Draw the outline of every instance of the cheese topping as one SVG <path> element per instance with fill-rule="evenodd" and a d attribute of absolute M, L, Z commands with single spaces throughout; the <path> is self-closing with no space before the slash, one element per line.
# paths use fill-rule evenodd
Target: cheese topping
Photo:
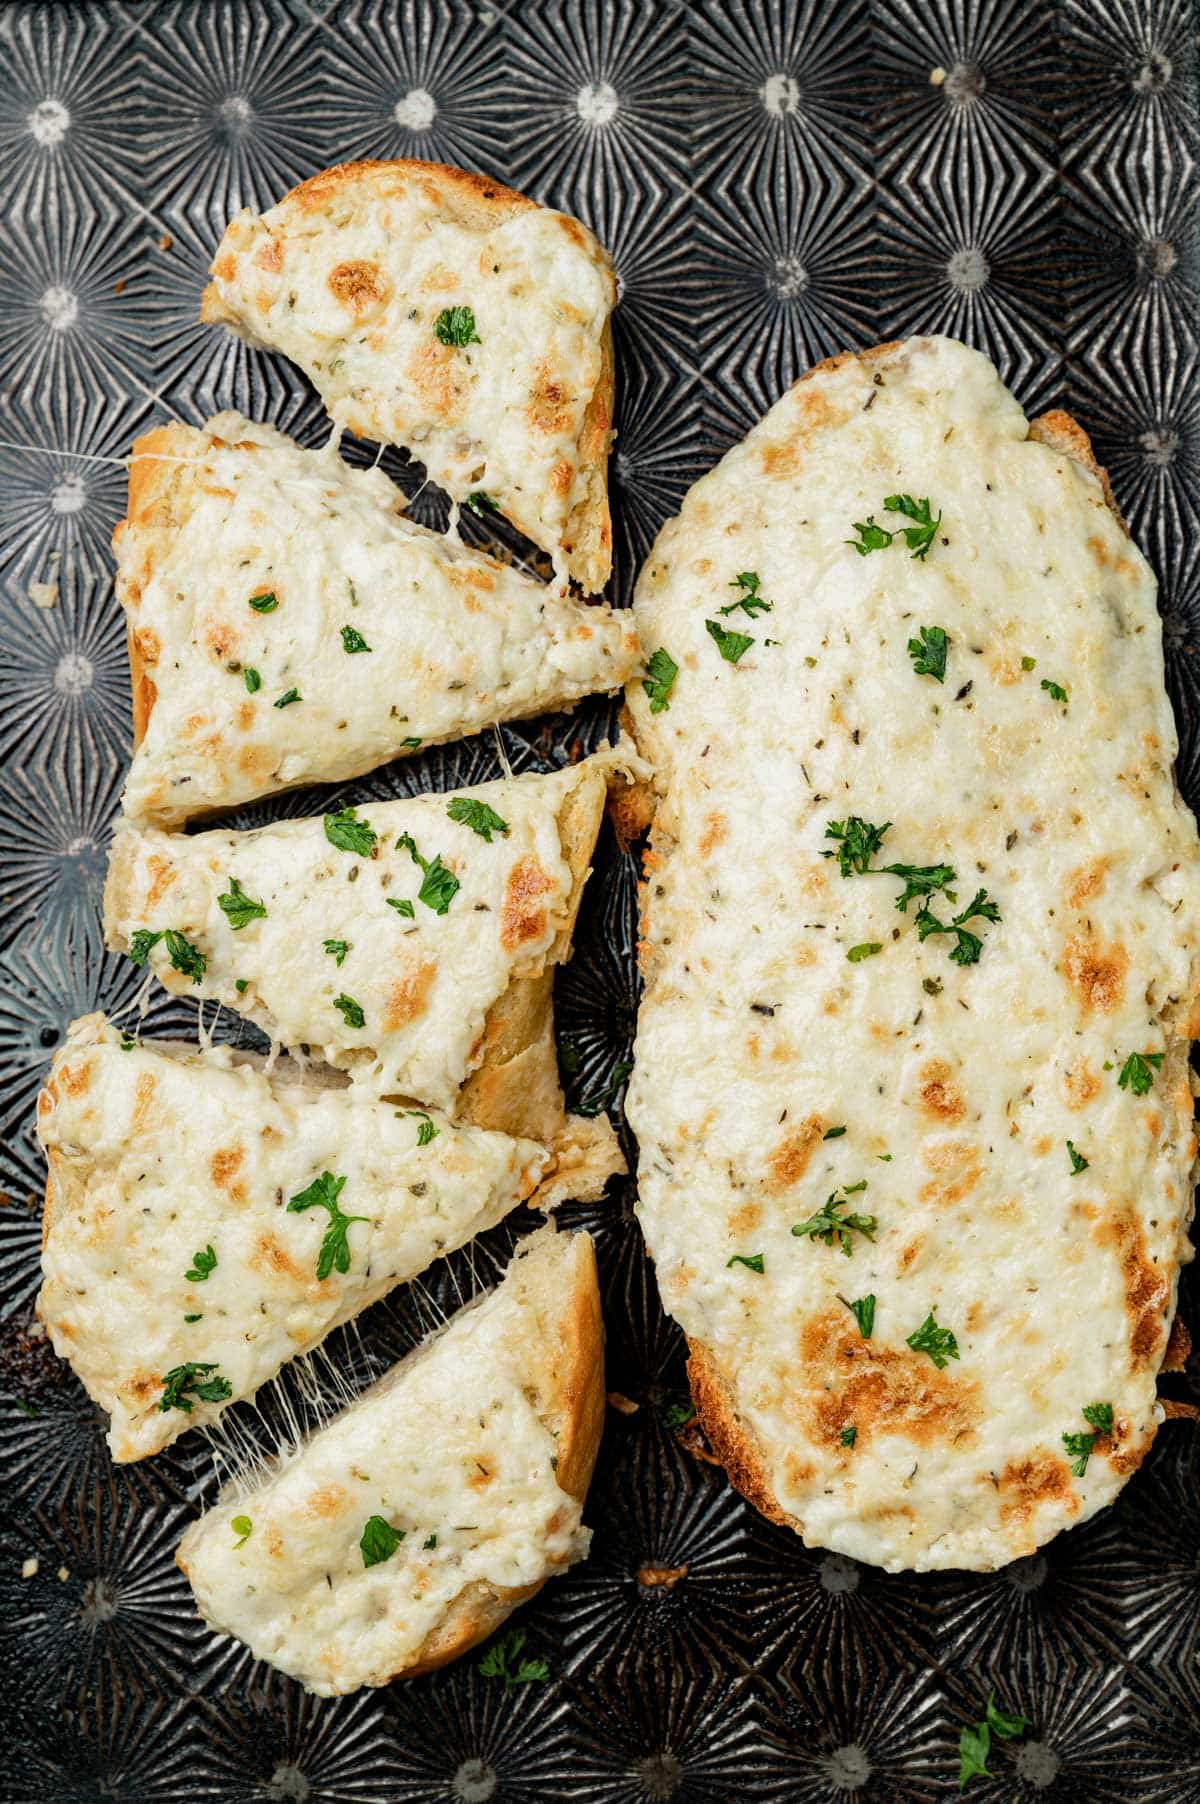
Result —
<path fill-rule="evenodd" d="M 192 1057 L 157 1051 L 91 1016 L 74 1023 L 39 1102 L 39 1135 L 50 1158 L 52 1185 L 39 1309 L 58 1354 L 68 1360 L 93 1399 L 112 1415 L 108 1443 L 117 1461 L 142 1458 L 219 1414 L 225 1402 L 249 1397 L 287 1361 L 315 1347 L 329 1331 L 506 1215 L 531 1193 L 548 1157 L 536 1144 L 370 1100 L 353 1086 L 323 1088 L 269 1079 L 220 1048 Z M 177 1404 L 163 1409 L 167 1376 L 190 1365 Z M 320 1201 L 289 1207 L 315 1185 Z M 335 1258 L 340 1215 L 345 1254 Z"/>
<path fill-rule="evenodd" d="M 997 1566 L 1109 1503 L 1147 1450 L 1161 1415 L 1154 1390 L 1187 1243 L 1195 1150 L 1186 1040 L 1196 1032 L 1200 881 L 1195 824 L 1171 780 L 1177 740 L 1165 691 L 1154 579 L 1086 469 L 1028 435 L 1028 423 L 986 359 L 951 340 L 929 338 L 800 382 L 691 494 L 648 558 L 634 608 L 647 653 L 664 647 L 679 668 L 664 708 L 636 683 L 630 704 L 663 793 L 644 901 L 647 977 L 628 1112 L 640 1142 L 640 1215 L 667 1307 L 708 1354 L 773 1496 L 810 1543 L 891 1567 Z M 947 635 L 944 678 L 916 668 L 941 660 L 935 628 Z M 708 622 L 752 641 L 722 647 Z"/>
<path fill-rule="evenodd" d="M 229 225 L 213 265 L 214 289 L 246 338 L 292 358 L 312 380 L 334 419 L 367 438 L 408 446 L 434 481 L 460 502 L 480 490 L 537 543 L 554 554 L 569 537 L 569 523 L 589 502 L 590 470 L 580 448 L 604 370 L 603 339 L 616 294 L 609 260 L 592 235 L 573 218 L 530 204 L 509 212 L 467 211 L 452 202 L 440 173 L 384 164 L 331 172 L 294 192 L 260 218 L 245 210 Z M 601 495 L 608 421 L 599 422 Z"/>
<path fill-rule="evenodd" d="M 526 1266 L 565 1258 L 553 1240 L 513 1264 L 500 1288 L 460 1315 L 315 1436 L 263 1484 L 228 1494 L 187 1532 L 179 1556 L 210 1625 L 241 1637 L 254 1652 L 324 1696 L 387 1682 L 442 1625 L 464 1589 L 531 1586 L 585 1555 L 591 1533 L 580 1525 L 581 1505 L 559 1487 L 555 1475 L 555 1435 L 539 1396 L 550 1351 L 524 1288 Z M 400 1537 L 393 1551 L 368 1567 L 361 1548 L 363 1531 L 374 1516 Z"/>
<path fill-rule="evenodd" d="M 121 827 L 114 838 L 105 918 L 113 944 L 139 951 L 134 935 L 181 934 L 204 964 L 164 936 L 149 946 L 147 962 L 168 989 L 191 997 L 219 999 L 289 1046 L 304 1046 L 380 1089 L 452 1108 L 457 1091 L 482 1056 L 480 1037 L 488 1011 L 514 978 L 542 969 L 567 918 L 574 880 L 562 847 L 558 814 L 582 767 L 557 773 L 482 784 L 461 795 L 498 813 L 504 826 L 485 836 L 449 812 L 456 797 L 438 793 L 360 806 L 338 825 L 331 816 L 284 822 L 253 831 L 209 831 L 189 836 Z M 330 842 L 330 831 L 358 845 L 358 851 Z M 262 912 L 240 908 L 238 891 Z"/>
<path fill-rule="evenodd" d="M 169 458 L 194 460 L 153 505 L 118 531 L 118 587 L 155 700 L 124 791 L 126 813 L 165 825 L 299 783 L 350 778 L 404 752 L 478 731 L 490 724 L 569 706 L 593 690 L 618 687 L 632 673 L 637 640 L 608 607 L 581 605 L 512 568 L 404 519 L 404 497 L 380 470 L 352 470 L 333 449 L 306 452 L 277 432 L 230 413 L 210 421 L 204 433 L 176 427 L 169 432 Z"/>

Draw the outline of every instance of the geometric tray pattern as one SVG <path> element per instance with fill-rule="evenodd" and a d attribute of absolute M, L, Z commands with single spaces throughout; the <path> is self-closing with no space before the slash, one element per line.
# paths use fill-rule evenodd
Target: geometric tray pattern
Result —
<path fill-rule="evenodd" d="M 101 949 L 97 914 L 107 841 L 129 752 L 128 675 L 107 540 L 124 507 L 123 454 L 150 422 L 237 407 L 316 444 L 324 428 L 313 392 L 291 366 L 197 323 L 206 267 L 225 221 L 338 159 L 418 155 L 480 169 L 584 218 L 613 252 L 620 276 L 613 600 L 627 603 L 640 560 L 691 484 L 814 360 L 918 330 L 946 330 L 988 350 L 1029 413 L 1064 404 L 1088 427 L 1133 532 L 1157 569 L 1185 795 L 1200 803 L 1200 589 L 1196 20 L 1186 0 L 353 0 L 0 6 L 0 1191 L 0 1674 L 9 1727 L 0 1780 L 3 1800 L 312 1800 L 316 1804 L 785 1800 L 916 1804 L 958 1796 L 958 1734 L 995 1694 L 1032 1723 L 1025 1741 L 996 1746 L 979 1801 L 1200 1801 L 1200 1462 L 1194 1425 L 1172 1420 L 1114 1508 L 998 1575 L 887 1576 L 801 1544 L 759 1518 L 667 1419 L 686 1394 L 679 1334 L 664 1317 L 631 1210 L 632 1183 L 567 1215 L 597 1235 L 609 1331 L 608 1385 L 637 1408 L 610 1412 L 589 1508 L 594 1552 L 518 1618 L 552 1677 L 508 1691 L 471 1657 L 438 1675 L 337 1701 L 317 1701 L 201 1625 L 172 1555 L 183 1527 L 220 1481 L 214 1447 L 195 1434 L 143 1465 L 111 1467 L 98 1413 L 32 1330 L 42 1175 L 31 1110 L 50 1053 L 74 1014 L 130 1007 L 142 975 Z M 558 983 L 559 1046 L 573 1097 L 600 1097 L 629 1049 L 638 989 L 633 956 L 636 862 L 606 832 L 571 963 Z M 239 1446 L 272 1440 L 285 1411 L 316 1419 L 501 1267 L 522 1220 L 402 1290 L 236 1417 Z M 237 821 L 484 779 L 501 768 L 493 734 L 342 785 L 245 810 Z M 512 768 L 550 769 L 612 730 L 614 706 L 595 700 L 575 714 L 502 730 Z M 414 464 L 384 458 L 425 524 L 445 525 L 447 505 Z M 195 1009 L 156 991 L 146 1027 L 194 1033 Z M 1200 1344 L 1200 1287 L 1185 1277 L 1182 1310 Z M 1196 1361 L 1163 1389 L 1200 1403 Z M 645 1566 L 688 1568 L 673 1589 L 640 1581 Z"/>

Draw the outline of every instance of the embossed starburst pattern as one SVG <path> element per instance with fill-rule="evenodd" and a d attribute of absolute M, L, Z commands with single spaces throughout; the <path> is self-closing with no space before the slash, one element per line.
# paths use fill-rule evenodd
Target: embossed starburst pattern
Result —
<path fill-rule="evenodd" d="M 108 540 L 123 511 L 127 449 L 151 424 L 235 407 L 317 446 L 329 429 L 314 392 L 289 363 L 200 324 L 197 307 L 219 231 L 239 206 L 266 206 L 297 180 L 336 160 L 416 155 L 478 168 L 586 219 L 612 251 L 618 275 L 613 599 L 625 604 L 654 537 L 691 485 L 815 359 L 901 333 L 949 330 L 988 350 L 1029 411 L 1066 404 L 1087 427 L 1158 579 L 1184 795 L 1200 802 L 1200 266 L 1195 16 L 1189 0 L 457 0 L 85 0 L 53 7 L 10 0 L 0 19 L 0 1069 L 0 1611 L 10 1734 L 0 1794 L 37 1804 L 101 1798 L 429 1803 L 923 1804 L 958 1797 L 958 1737 L 995 1697 L 1030 1721 L 966 1793 L 986 1804 L 1192 1804 L 1200 1794 L 1200 1457 L 1192 1423 L 1172 1421 L 1114 1509 L 996 1574 L 893 1576 L 805 1547 L 739 1498 L 687 1422 L 686 1346 L 662 1307 L 633 1213 L 634 1178 L 563 1217 L 595 1233 L 608 1330 L 606 1433 L 587 1510 L 593 1554 L 540 1594 L 519 1619 L 550 1677 L 508 1689 L 470 1657 L 442 1674 L 349 1699 L 317 1702 L 200 1622 L 171 1556 L 183 1524 L 227 1476 L 321 1420 L 495 1278 L 534 1216 L 526 1210 L 393 1295 L 202 1436 L 131 1468 L 111 1467 L 103 1421 L 34 1321 L 44 1166 L 32 1132 L 36 1091 L 69 1019 L 99 1006 L 154 1033 L 195 1036 L 198 1014 L 102 948 L 99 889 L 130 746 L 128 671 Z M 635 1160 L 620 1110 L 636 1005 L 636 854 L 606 827 L 556 1003 L 564 1080 L 573 1103 L 610 1109 Z M 618 705 L 597 697 L 570 715 L 519 723 L 388 766 L 354 783 L 287 795 L 239 812 L 236 826 L 566 764 L 616 730 Z M 412 458 L 382 456 L 420 522 L 444 530 L 449 505 Z M 462 534 L 546 574 L 545 562 L 500 520 L 464 514 Z M 1196 1358 L 1163 1389 L 1200 1404 Z M 1180 1311 L 1200 1334 L 1200 1289 L 1185 1273 Z M 218 1036 L 255 1044 L 254 1033 L 226 1015 Z M 350 461 L 373 462 L 377 447 L 346 438 Z"/>

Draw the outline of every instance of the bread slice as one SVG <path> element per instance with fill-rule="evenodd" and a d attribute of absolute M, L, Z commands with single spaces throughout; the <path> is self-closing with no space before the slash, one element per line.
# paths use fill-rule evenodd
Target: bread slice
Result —
<path fill-rule="evenodd" d="M 523 1242 L 498 1288 L 459 1314 L 265 1477 L 229 1491 L 187 1531 L 177 1555 L 209 1627 L 242 1639 L 253 1652 L 325 1697 L 424 1673 L 457 1658 L 483 1640 L 550 1577 L 585 1556 L 590 1536 L 580 1517 L 600 1439 L 604 1406 L 603 1333 L 591 1238 L 545 1230 Z M 372 1548 L 368 1524 L 382 1531 Z"/>
<path fill-rule="evenodd" d="M 833 360 L 796 385 L 690 494 L 649 555 L 634 604 L 644 647 L 668 652 L 677 672 L 667 694 L 631 685 L 628 708 L 658 796 L 641 913 L 646 983 L 627 1113 L 640 1142 L 639 1212 L 666 1305 L 686 1330 L 696 1411 L 734 1483 L 767 1515 L 818 1545 L 893 1569 L 1002 1566 L 1109 1503 L 1144 1456 L 1163 1414 L 1155 1396 L 1192 1209 L 1195 1149 L 1187 1052 L 1200 1027 L 1200 840 L 1171 778 L 1176 739 L 1166 694 L 1153 575 L 1125 532 L 1082 429 L 1061 413 L 1031 426 L 986 359 L 952 340 L 916 339 Z"/>
<path fill-rule="evenodd" d="M 599 592 L 611 571 L 611 533 L 606 481 L 615 385 L 609 317 L 617 295 L 611 260 L 587 227 L 483 177 L 438 164 L 397 161 L 346 163 L 306 180 L 261 217 L 244 210 L 228 226 L 214 260 L 200 315 L 292 359 L 314 383 L 333 418 L 362 436 L 407 447 L 456 502 L 481 492 L 585 591 Z"/>
<path fill-rule="evenodd" d="M 103 913 L 108 945 L 140 954 L 167 988 L 179 994 L 218 1000 L 288 1047 L 310 1050 L 374 1090 L 443 1108 L 464 1120 L 540 1141 L 556 1154 L 558 1182 L 576 1197 L 595 1196 L 623 1161 L 608 1122 L 566 1117 L 558 1077 L 552 1005 L 553 968 L 566 960 L 610 779 L 616 781 L 624 755 L 605 751 L 557 773 L 495 781 L 455 795 L 427 794 L 245 832 L 213 830 L 188 836 L 122 825 L 113 839 Z M 474 811 L 475 826 L 453 817 L 460 807 Z"/>
<path fill-rule="evenodd" d="M 227 1402 L 249 1398 L 289 1360 L 316 1347 L 330 1331 L 507 1215 L 554 1173 L 552 1157 L 538 1144 L 373 1099 L 336 1073 L 277 1065 L 268 1077 L 249 1055 L 132 1041 L 97 1014 L 73 1022 L 39 1099 L 39 1134 L 49 1162 L 38 1312 L 56 1349 L 111 1418 L 109 1446 L 117 1462 L 143 1458 L 220 1414 Z M 173 1371 L 191 1379 L 181 1390 L 167 1381 Z"/>
<path fill-rule="evenodd" d="M 136 441 L 130 474 L 128 518 L 117 528 L 118 594 L 126 611 L 133 686 L 135 753 L 123 800 L 128 815 L 164 827 L 303 783 L 349 779 L 401 754 L 478 731 L 491 724 L 572 706 L 591 691 L 621 687 L 633 671 L 638 647 L 627 617 L 579 602 L 494 559 L 406 520 L 403 495 L 380 470 L 353 470 L 331 447 L 309 452 L 273 429 L 224 413 L 199 430 L 178 424 L 157 428 Z"/>

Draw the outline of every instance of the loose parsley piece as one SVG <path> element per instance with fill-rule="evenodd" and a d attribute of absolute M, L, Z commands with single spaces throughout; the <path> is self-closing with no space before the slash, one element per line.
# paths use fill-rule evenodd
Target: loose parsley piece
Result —
<path fill-rule="evenodd" d="M 468 495 L 467 504 L 476 514 L 481 514 L 485 511 L 496 511 L 496 504 L 485 491 L 477 491 Z"/>
<path fill-rule="evenodd" d="M 1134 1052 L 1130 1054 L 1124 1062 L 1118 1078 L 1118 1087 L 1130 1090 L 1136 1096 L 1144 1096 L 1150 1091 L 1154 1080 L 1153 1073 L 1162 1066 L 1164 1054 L 1160 1052 L 1143 1054 Z"/>
<path fill-rule="evenodd" d="M 282 709 L 301 699 L 300 692 L 294 687 L 286 691 L 274 701 L 273 708 Z"/>
<path fill-rule="evenodd" d="M 847 877 L 857 874 L 865 874 L 870 868 L 870 860 L 879 849 L 891 823 L 877 826 L 860 817 L 852 816 L 841 822 L 832 821 L 827 824 L 824 837 L 841 842 L 836 850 L 825 850 L 822 855 L 827 858 L 838 857 L 842 877 Z"/>
<path fill-rule="evenodd" d="M 415 913 L 412 901 L 408 899 L 387 898 L 387 904 L 406 918 L 415 919 Z"/>
<path fill-rule="evenodd" d="M 274 611 L 278 605 L 278 600 L 275 592 L 263 592 L 249 598 L 249 607 L 260 614 L 264 614 Z"/>
<path fill-rule="evenodd" d="M 329 1224 L 320 1247 L 316 1270 L 317 1280 L 325 1280 L 334 1269 L 343 1274 L 349 1270 L 350 1258 L 347 1229 L 352 1222 L 369 1220 L 364 1216 L 347 1216 L 341 1211 L 338 1199 L 347 1181 L 345 1176 L 336 1176 L 326 1170 L 302 1191 L 291 1198 L 287 1206 L 288 1212 L 304 1212 L 315 1206 L 324 1208 L 329 1216 Z"/>
<path fill-rule="evenodd" d="M 400 741 L 400 750 L 414 750 L 419 748 L 423 742 L 419 736 L 409 736 Z"/>
<path fill-rule="evenodd" d="M 830 1248 L 837 1243 L 846 1257 L 851 1257 L 853 1250 L 852 1235 L 857 1232 L 873 1243 L 878 1223 L 876 1216 L 853 1213 L 844 1216 L 839 1212 L 846 1208 L 850 1196 L 867 1188 L 866 1179 L 854 1185 L 841 1188 L 830 1195 L 821 1209 L 802 1223 L 794 1225 L 791 1230 L 793 1236 L 820 1239 Z"/>
<path fill-rule="evenodd" d="M 914 674 L 918 676 L 931 675 L 939 684 L 944 681 L 949 641 L 946 632 L 939 626 L 925 627 L 919 628 L 919 637 L 909 639 L 907 645 L 908 654 L 912 660 Z"/>
<path fill-rule="evenodd" d="M 923 905 L 915 918 L 919 936 L 922 942 L 932 934 L 954 934 L 957 942 L 950 952 L 951 961 L 961 966 L 978 963 L 982 950 L 982 941 L 979 936 L 967 930 L 964 923 L 970 919 L 978 917 L 994 922 L 1001 920 L 998 906 L 988 898 L 986 890 L 979 890 L 969 905 L 952 918 L 950 924 L 944 924 L 933 915 L 927 904 Z"/>
<path fill-rule="evenodd" d="M 628 1060 L 618 1060 L 614 1067 L 609 1083 L 600 1090 L 577 1102 L 572 1109 L 574 1113 L 590 1118 L 595 1117 L 612 1103 L 623 1084 L 633 1070 L 633 1062 Z"/>
<path fill-rule="evenodd" d="M 187 1362 L 166 1373 L 161 1380 L 164 1390 L 158 1406 L 161 1412 L 175 1407 L 186 1413 L 192 1413 L 194 1405 L 187 1393 L 204 1402 L 220 1402 L 232 1396 L 232 1387 L 228 1379 L 220 1375 L 208 1379 L 203 1375 L 217 1371 L 213 1362 Z"/>
<path fill-rule="evenodd" d="M 436 855 L 432 861 L 428 861 L 421 856 L 411 836 L 406 833 L 400 836 L 395 843 L 396 850 L 405 849 L 423 872 L 423 879 L 418 894 L 418 899 L 438 915 L 444 915 L 460 886 L 458 878 L 441 862 L 440 855 Z"/>
<path fill-rule="evenodd" d="M 928 497 L 916 502 L 911 495 L 898 494 L 885 497 L 884 506 L 886 511 L 899 513 L 916 524 L 901 529 L 892 537 L 902 537 L 913 558 L 923 562 L 941 524 L 941 513 L 933 519 Z"/>
<path fill-rule="evenodd" d="M 760 578 L 756 572 L 741 572 L 728 585 L 739 590 L 738 598 L 730 604 L 717 610 L 720 616 L 726 617 L 738 609 L 742 610 L 752 619 L 756 614 L 773 610 L 773 604 L 760 596 Z"/>
<path fill-rule="evenodd" d="M 511 1628 L 485 1651 L 479 1663 L 479 1671 L 485 1677 L 503 1679 L 506 1691 L 512 1690 L 516 1685 L 536 1681 L 546 1681 L 549 1677 L 549 1665 L 543 1658 L 517 1660 L 526 1643 L 526 1632 L 520 1628 Z"/>
<path fill-rule="evenodd" d="M 422 1544 L 422 1550 L 425 1551 L 436 1549 L 437 1545 L 437 1534 L 435 1532 L 430 1534 Z"/>
<path fill-rule="evenodd" d="M 405 1537 L 405 1531 L 394 1528 L 380 1515 L 371 1515 L 365 1525 L 359 1542 L 364 1568 L 369 1568 L 390 1558 L 396 1551 Z"/>
<path fill-rule="evenodd" d="M 695 1419 L 697 1414 L 694 1403 L 690 1402 L 673 1404 L 664 1413 L 663 1419 L 665 1427 L 672 1431 L 678 1430 Z"/>
<path fill-rule="evenodd" d="M 944 891 L 948 894 L 947 886 L 955 881 L 956 873 L 954 868 L 944 864 L 922 866 L 899 863 L 877 868 L 887 874 L 904 879 L 905 887 L 894 903 L 898 911 L 907 913 L 907 905 L 910 900 Z"/>
<path fill-rule="evenodd" d="M 959 1790 L 963 1791 L 972 1778 L 979 1776 L 989 1778 L 993 1777 L 986 1763 L 990 1752 L 991 1731 L 986 1722 L 961 1729 L 959 1746 L 960 1758 Z"/>
<path fill-rule="evenodd" d="M 131 937 L 128 955 L 135 966 L 144 966 L 147 962 L 150 952 L 162 937 L 161 933 L 139 928 Z"/>
<path fill-rule="evenodd" d="M 841 1445 L 849 1448 L 853 1448 L 856 1442 L 857 1430 L 854 1425 L 849 1425 L 841 1429 L 839 1437 Z"/>
<path fill-rule="evenodd" d="M 883 947 L 881 942 L 865 942 L 857 945 L 849 949 L 846 955 L 849 962 L 858 963 L 881 952 Z"/>
<path fill-rule="evenodd" d="M 761 1252 L 753 1255 L 733 1255 L 727 1262 L 727 1269 L 736 1264 L 740 1264 L 757 1273 L 763 1275 L 765 1268 L 764 1256 Z"/>
<path fill-rule="evenodd" d="M 252 1521 L 248 1516 L 239 1515 L 232 1518 L 230 1526 L 233 1531 L 239 1538 L 235 1543 L 235 1548 L 242 1546 L 252 1533 L 253 1526 Z"/>
<path fill-rule="evenodd" d="M 190 1324 L 199 1321 L 203 1319 L 203 1313 L 187 1313 L 183 1318 L 185 1323 Z"/>
<path fill-rule="evenodd" d="M 1097 1437 L 1096 1433 L 1079 1432 L 1062 1434 L 1062 1442 L 1065 1450 L 1072 1459 L 1071 1471 L 1074 1476 L 1084 1476 Z"/>
<path fill-rule="evenodd" d="M 862 1339 L 870 1339 L 873 1332 L 876 1302 L 876 1295 L 872 1292 L 860 1299 L 850 1300 L 838 1293 L 838 1299 L 855 1316 Z"/>
<path fill-rule="evenodd" d="M 829 1128 L 821 1137 L 826 1141 L 842 1137 L 846 1134 L 847 1130 L 846 1125 L 840 1125 Z"/>
<path fill-rule="evenodd" d="M 1089 1160 L 1079 1153 L 1071 1141 L 1067 1139 L 1066 1144 L 1070 1160 L 1072 1175 L 1077 1175 L 1089 1168 Z"/>
<path fill-rule="evenodd" d="M 173 929 L 154 931 L 139 929 L 131 936 L 129 956 L 134 965 L 144 966 L 153 947 L 164 940 L 172 966 L 199 985 L 205 973 L 207 958 L 180 933 Z"/>
<path fill-rule="evenodd" d="M 907 1338 L 906 1344 L 914 1351 L 926 1353 L 938 1369 L 944 1369 L 951 1359 L 958 1360 L 960 1356 L 955 1335 L 948 1329 L 938 1326 L 935 1320 L 935 1312 L 931 1310 L 922 1325 Z"/>
<path fill-rule="evenodd" d="M 257 693 L 261 687 L 261 676 L 257 669 L 247 666 L 243 671 L 245 686 L 250 694 Z"/>
<path fill-rule="evenodd" d="M 717 620 L 705 619 L 705 626 L 724 660 L 735 664 L 755 642 L 753 637 L 722 627 Z"/>
<path fill-rule="evenodd" d="M 324 939 L 323 944 L 323 949 L 326 954 L 334 957 L 337 968 L 341 967 L 350 947 L 350 943 L 340 939 Z"/>
<path fill-rule="evenodd" d="M 659 713 L 669 708 L 669 700 L 678 672 L 678 666 L 667 650 L 660 646 L 647 661 L 646 668 L 647 673 L 642 685 L 650 700 L 650 713 Z"/>
<path fill-rule="evenodd" d="M 1082 1409 L 1083 1416 L 1100 1435 L 1111 1436 L 1113 1429 L 1113 1405 L 1108 1402 L 1090 1404 Z"/>
<path fill-rule="evenodd" d="M 865 522 L 852 522 L 852 529 L 860 537 L 844 541 L 853 547 L 860 556 L 865 556 L 872 552 L 888 548 L 892 542 L 893 534 L 876 524 L 873 514 L 868 516 Z"/>
<path fill-rule="evenodd" d="M 1069 701 L 1069 694 L 1067 689 L 1055 682 L 1043 678 L 1040 685 L 1041 689 L 1049 694 L 1052 700 L 1066 706 Z"/>
<path fill-rule="evenodd" d="M 423 1111 L 407 1110 L 407 1114 L 419 1122 L 417 1141 L 418 1147 L 427 1145 L 441 1132 L 434 1124 L 430 1116 Z"/>
<path fill-rule="evenodd" d="M 123 1035 L 119 1045 L 119 1049 L 126 1052 L 135 1048 L 137 1042 L 128 1035 Z"/>
<path fill-rule="evenodd" d="M 365 857 L 372 856 L 378 836 L 367 822 L 359 820 L 355 809 L 349 805 L 335 812 L 325 814 L 323 818 L 324 831 L 327 839 L 336 848 Z"/>
<path fill-rule="evenodd" d="M 447 811 L 449 818 L 457 823 L 466 825 L 491 844 L 493 831 L 506 835 L 510 832 L 509 825 L 487 804 L 472 797 L 457 797 L 449 803 Z"/>
<path fill-rule="evenodd" d="M 241 931 L 251 920 L 266 917 L 267 911 L 264 904 L 247 896 L 237 878 L 232 875 L 229 879 L 229 891 L 217 897 L 219 907 L 225 915 L 233 931 Z"/>
<path fill-rule="evenodd" d="M 461 347 L 482 342 L 477 334 L 475 317 L 470 306 L 458 306 L 445 309 L 437 316 L 433 328 L 435 335 L 443 345 Z"/>
<path fill-rule="evenodd" d="M 1021 658 L 1021 667 L 1023 671 L 1029 672 L 1036 668 L 1037 661 L 1034 657 L 1026 655 Z"/>
<path fill-rule="evenodd" d="M 343 993 L 333 999 L 333 1006 L 340 1011 L 347 1026 L 353 1029 L 361 1029 L 365 1024 L 365 1015 L 362 1006 L 354 999 Z"/>
<path fill-rule="evenodd" d="M 370 653 L 372 649 L 361 634 L 353 626 L 346 624 L 341 627 L 341 637 L 344 651 L 351 655 L 359 653 Z"/>
<path fill-rule="evenodd" d="M 244 994 L 249 985 L 249 980 L 239 978 L 235 980 L 235 989 L 239 995 Z"/>
<path fill-rule="evenodd" d="M 187 1281 L 194 1283 L 205 1282 L 218 1263 L 218 1259 L 213 1247 L 210 1243 L 206 1248 L 194 1253 L 192 1267 L 185 1274 Z"/>

